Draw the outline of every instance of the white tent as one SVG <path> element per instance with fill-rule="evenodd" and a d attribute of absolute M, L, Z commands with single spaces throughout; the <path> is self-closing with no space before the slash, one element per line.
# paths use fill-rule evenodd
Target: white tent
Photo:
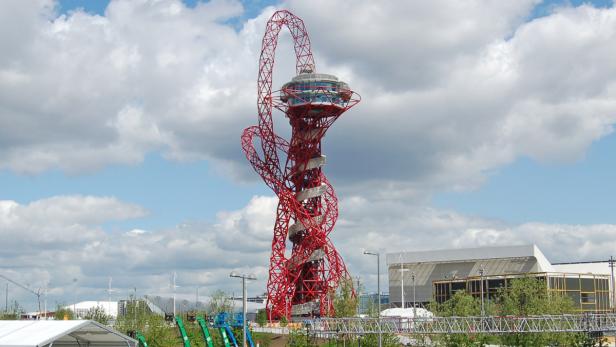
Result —
<path fill-rule="evenodd" d="M 382 317 L 394 317 L 409 318 L 413 318 L 416 312 L 418 318 L 430 318 L 434 316 L 433 313 L 423 308 L 390 308 L 382 311 L 381 314 Z"/>
<path fill-rule="evenodd" d="M 36 321 L 0 321 L 0 347 L 60 347 L 67 346 L 96 347 L 101 346 L 116 347 L 137 347 L 137 341 L 110 328 L 94 321 L 82 320 L 50 321 L 42 320 Z"/>

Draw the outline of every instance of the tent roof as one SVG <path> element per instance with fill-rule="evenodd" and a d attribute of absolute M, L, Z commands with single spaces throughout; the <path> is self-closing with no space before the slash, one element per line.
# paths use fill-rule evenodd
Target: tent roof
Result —
<path fill-rule="evenodd" d="M 94 321 L 84 320 L 50 321 L 42 320 L 36 321 L 0 321 L 0 346 L 5 347 L 40 347 L 45 346 L 53 342 L 54 346 L 78 346 L 77 340 L 82 345 L 86 344 L 90 346 L 122 346 L 133 347 L 137 345 L 137 341 L 112 329 Z"/>

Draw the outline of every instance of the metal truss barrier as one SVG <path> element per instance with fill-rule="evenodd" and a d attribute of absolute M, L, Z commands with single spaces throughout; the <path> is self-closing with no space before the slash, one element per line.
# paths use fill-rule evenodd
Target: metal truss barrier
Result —
<path fill-rule="evenodd" d="M 456 317 L 408 318 L 382 318 L 380 322 L 375 318 L 324 318 L 305 321 L 305 326 L 309 333 L 325 337 L 343 334 L 370 334 L 380 332 L 398 334 L 472 334 L 477 333 L 498 334 L 521 333 L 551 333 L 577 332 L 600 333 L 616 333 L 616 314 L 610 313 L 607 314 L 553 315 L 519 317 L 515 316 Z"/>

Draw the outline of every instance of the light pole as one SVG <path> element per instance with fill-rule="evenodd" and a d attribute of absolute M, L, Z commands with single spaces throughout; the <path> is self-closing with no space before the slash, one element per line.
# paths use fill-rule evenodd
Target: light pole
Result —
<path fill-rule="evenodd" d="M 405 301 L 404 282 L 404 271 L 408 271 L 410 269 L 404 269 L 404 265 L 402 259 L 402 253 L 400 253 L 399 259 L 400 263 L 400 267 L 399 272 L 400 270 L 401 284 L 401 308 L 404 309 L 405 309 Z"/>
<path fill-rule="evenodd" d="M 416 294 L 415 277 L 415 272 L 412 272 L 411 274 L 413 289 L 413 318 L 416 318 L 416 297 L 415 292 Z"/>
<path fill-rule="evenodd" d="M 173 321 L 175 321 L 176 313 L 176 290 L 178 287 L 176 284 L 176 276 L 177 278 L 176 272 L 173 272 L 172 281 L 173 299 Z"/>
<path fill-rule="evenodd" d="M 242 280 L 243 302 L 243 347 L 247 347 L 246 339 L 247 325 L 246 321 L 247 307 L 247 299 L 246 280 L 256 280 L 256 276 L 252 274 L 240 274 L 234 271 L 230 273 L 230 277 L 241 278 Z"/>
<path fill-rule="evenodd" d="M 378 310 L 378 317 L 377 315 L 379 330 L 379 334 L 378 347 L 382 347 L 382 338 L 381 315 L 381 302 L 380 279 L 380 253 L 376 252 L 364 251 L 363 254 L 368 255 L 372 255 L 377 257 L 377 288 Z"/>
<path fill-rule="evenodd" d="M 484 267 L 485 266 L 481 265 L 479 270 L 480 278 L 480 286 L 481 306 L 481 314 L 482 318 L 485 314 L 484 303 L 484 289 L 483 285 Z"/>
<path fill-rule="evenodd" d="M 614 256 L 610 256 L 609 262 L 609 266 L 611 269 L 611 281 L 612 305 L 612 309 L 613 311 L 615 307 L 616 309 L 616 290 L 614 273 L 615 261 L 613 257 Z"/>

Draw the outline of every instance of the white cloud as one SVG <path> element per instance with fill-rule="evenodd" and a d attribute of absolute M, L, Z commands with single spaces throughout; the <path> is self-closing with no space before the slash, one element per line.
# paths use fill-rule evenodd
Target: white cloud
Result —
<path fill-rule="evenodd" d="M 543 161 L 572 162 L 584 155 L 591 143 L 610 133 L 616 118 L 616 10 L 587 7 L 558 8 L 550 16 L 524 22 L 536 1 L 496 2 L 422 2 L 324 1 L 283 3 L 303 18 L 309 31 L 319 70 L 338 74 L 363 96 L 363 102 L 340 119 L 323 142 L 329 163 L 325 169 L 342 197 L 341 217 L 332 238 L 354 274 L 372 273 L 373 260 L 361 255 L 362 248 L 421 249 L 536 242 L 555 261 L 607 256 L 611 243 L 603 241 L 616 230 L 612 225 L 558 225 L 535 223 L 516 225 L 430 208 L 427 197 L 436 190 L 477 187 L 489 172 L 524 155 Z M 255 89 L 260 42 L 271 7 L 237 31 L 224 22 L 243 12 L 238 1 L 213 1 L 190 9 L 177 0 L 145 1 L 112 0 L 103 17 L 78 11 L 57 17 L 50 1 L 9 1 L 0 4 L 0 47 L 0 168 L 36 174 L 53 168 L 73 172 L 96 170 L 110 164 L 138 164 L 148 152 L 157 151 L 174 160 L 211 160 L 238 178 L 256 179 L 240 151 L 239 136 L 243 128 L 256 122 Z M 168 291 L 169 273 L 177 270 L 182 292 L 195 285 L 227 289 L 230 270 L 255 271 L 260 280 L 254 288 L 264 288 L 276 198 L 255 196 L 242 210 L 220 212 L 214 224 L 192 222 L 167 230 L 132 229 L 111 233 L 102 226 L 107 222 L 142 217 L 144 208 L 110 198 L 63 195 L 22 205 L 12 201 L 0 201 L 0 234 L 6 242 L 0 250 L 1 264 L 17 269 L 7 273 L 25 283 L 51 282 L 55 294 L 71 301 L 65 292 L 75 285 L 77 294 L 103 297 L 108 275 L 120 289 L 139 286 L 141 291 Z M 288 79 L 293 70 L 289 37 L 282 37 L 275 74 L 276 86 Z M 287 127 L 282 115 L 275 115 L 277 129 Z"/>
<path fill-rule="evenodd" d="M 56 196 L 23 205 L 13 201 L 0 201 L 0 261 L 3 265 L 3 274 L 35 289 L 50 285 L 50 301 L 68 302 L 76 298 L 104 299 L 108 277 L 113 277 L 113 286 L 125 292 L 137 286 L 141 293 L 157 294 L 169 293 L 169 274 L 176 270 L 181 293 L 194 293 L 194 286 L 202 287 L 202 296 L 219 288 L 231 290 L 233 284 L 228 281 L 229 272 L 236 270 L 255 273 L 260 280 L 252 288 L 260 291 L 266 286 L 271 228 L 277 199 L 270 197 L 254 197 L 244 209 L 220 213 L 216 224 L 190 222 L 174 228 L 159 230 L 130 229 L 124 232 L 106 230 L 105 223 L 143 217 L 146 212 L 142 207 L 107 197 L 83 196 Z M 26 293 L 12 290 L 11 297 L 19 299 L 23 303 L 33 303 Z"/>
<path fill-rule="evenodd" d="M 50 284 L 50 301 L 68 302 L 76 298 L 105 298 L 108 277 L 113 277 L 113 287 L 124 293 L 136 286 L 141 294 L 159 295 L 170 293 L 169 281 L 171 272 L 177 272 L 181 295 L 192 295 L 197 285 L 205 297 L 219 288 L 230 292 L 236 289 L 234 282 L 229 280 L 229 273 L 234 270 L 256 273 L 258 280 L 250 286 L 254 294 L 264 292 L 267 279 L 272 230 L 277 199 L 273 197 L 255 196 L 243 208 L 233 211 L 220 211 L 215 224 L 188 222 L 174 228 L 159 230 L 130 229 L 124 232 L 106 231 L 103 225 L 110 221 L 141 217 L 145 211 L 138 206 L 109 198 L 68 196 L 55 197 L 23 205 L 10 201 L 0 202 L 0 236 L 5 242 L 0 250 L 0 261 L 5 268 L 2 273 L 36 289 Z M 615 245 L 608 241 L 616 235 L 616 225 L 565 225 L 541 223 L 508 224 L 501 222 L 428 207 L 422 204 L 412 204 L 386 200 L 376 201 L 354 196 L 341 200 L 341 217 L 331 237 L 334 244 L 340 251 L 352 275 L 368 280 L 368 289 L 374 282 L 374 260 L 361 254 L 366 248 L 385 252 L 536 243 L 552 261 L 569 261 L 607 258 Z M 24 293 L 11 293 L 24 303 L 33 301 Z"/>
<path fill-rule="evenodd" d="M 411 198 L 442 189 L 477 187 L 487 173 L 524 155 L 543 161 L 569 162 L 581 158 L 591 143 L 610 133 L 616 117 L 616 65 L 611 58 L 616 50 L 616 8 L 599 9 L 588 6 L 555 8 L 551 15 L 525 22 L 536 1 L 490 2 L 478 1 L 467 3 L 441 1 L 423 2 L 322 1 L 308 4 L 299 0 L 282 3 L 303 18 L 310 33 L 319 71 L 338 73 L 363 95 L 363 102 L 338 121 L 325 140 L 324 151 L 330 159 L 327 169 L 339 190 L 351 192 L 357 185 L 376 184 L 380 195 Z M 95 170 L 112 163 L 139 164 L 148 152 L 160 151 L 168 158 L 179 160 L 209 159 L 236 177 L 255 179 L 240 150 L 239 136 L 243 128 L 256 122 L 255 94 L 258 55 L 265 22 L 274 9 L 268 8 L 256 18 L 245 21 L 239 32 L 224 22 L 243 13 L 238 1 L 214 1 L 188 8 L 178 0 L 150 1 L 112 1 L 102 17 L 77 11 L 54 17 L 51 3 L 11 1 L 2 4 L 13 15 L 0 25 L 17 25 L 24 34 L 23 40 L 15 40 L 13 35 L 0 36 L 0 44 L 12 53 L 0 59 L 0 166 L 20 172 L 40 172 L 54 168 L 77 172 Z M 280 42 L 275 75 L 276 86 L 293 74 L 291 41 L 284 32 Z M 287 123 L 277 114 L 277 128 L 284 132 Z"/>

